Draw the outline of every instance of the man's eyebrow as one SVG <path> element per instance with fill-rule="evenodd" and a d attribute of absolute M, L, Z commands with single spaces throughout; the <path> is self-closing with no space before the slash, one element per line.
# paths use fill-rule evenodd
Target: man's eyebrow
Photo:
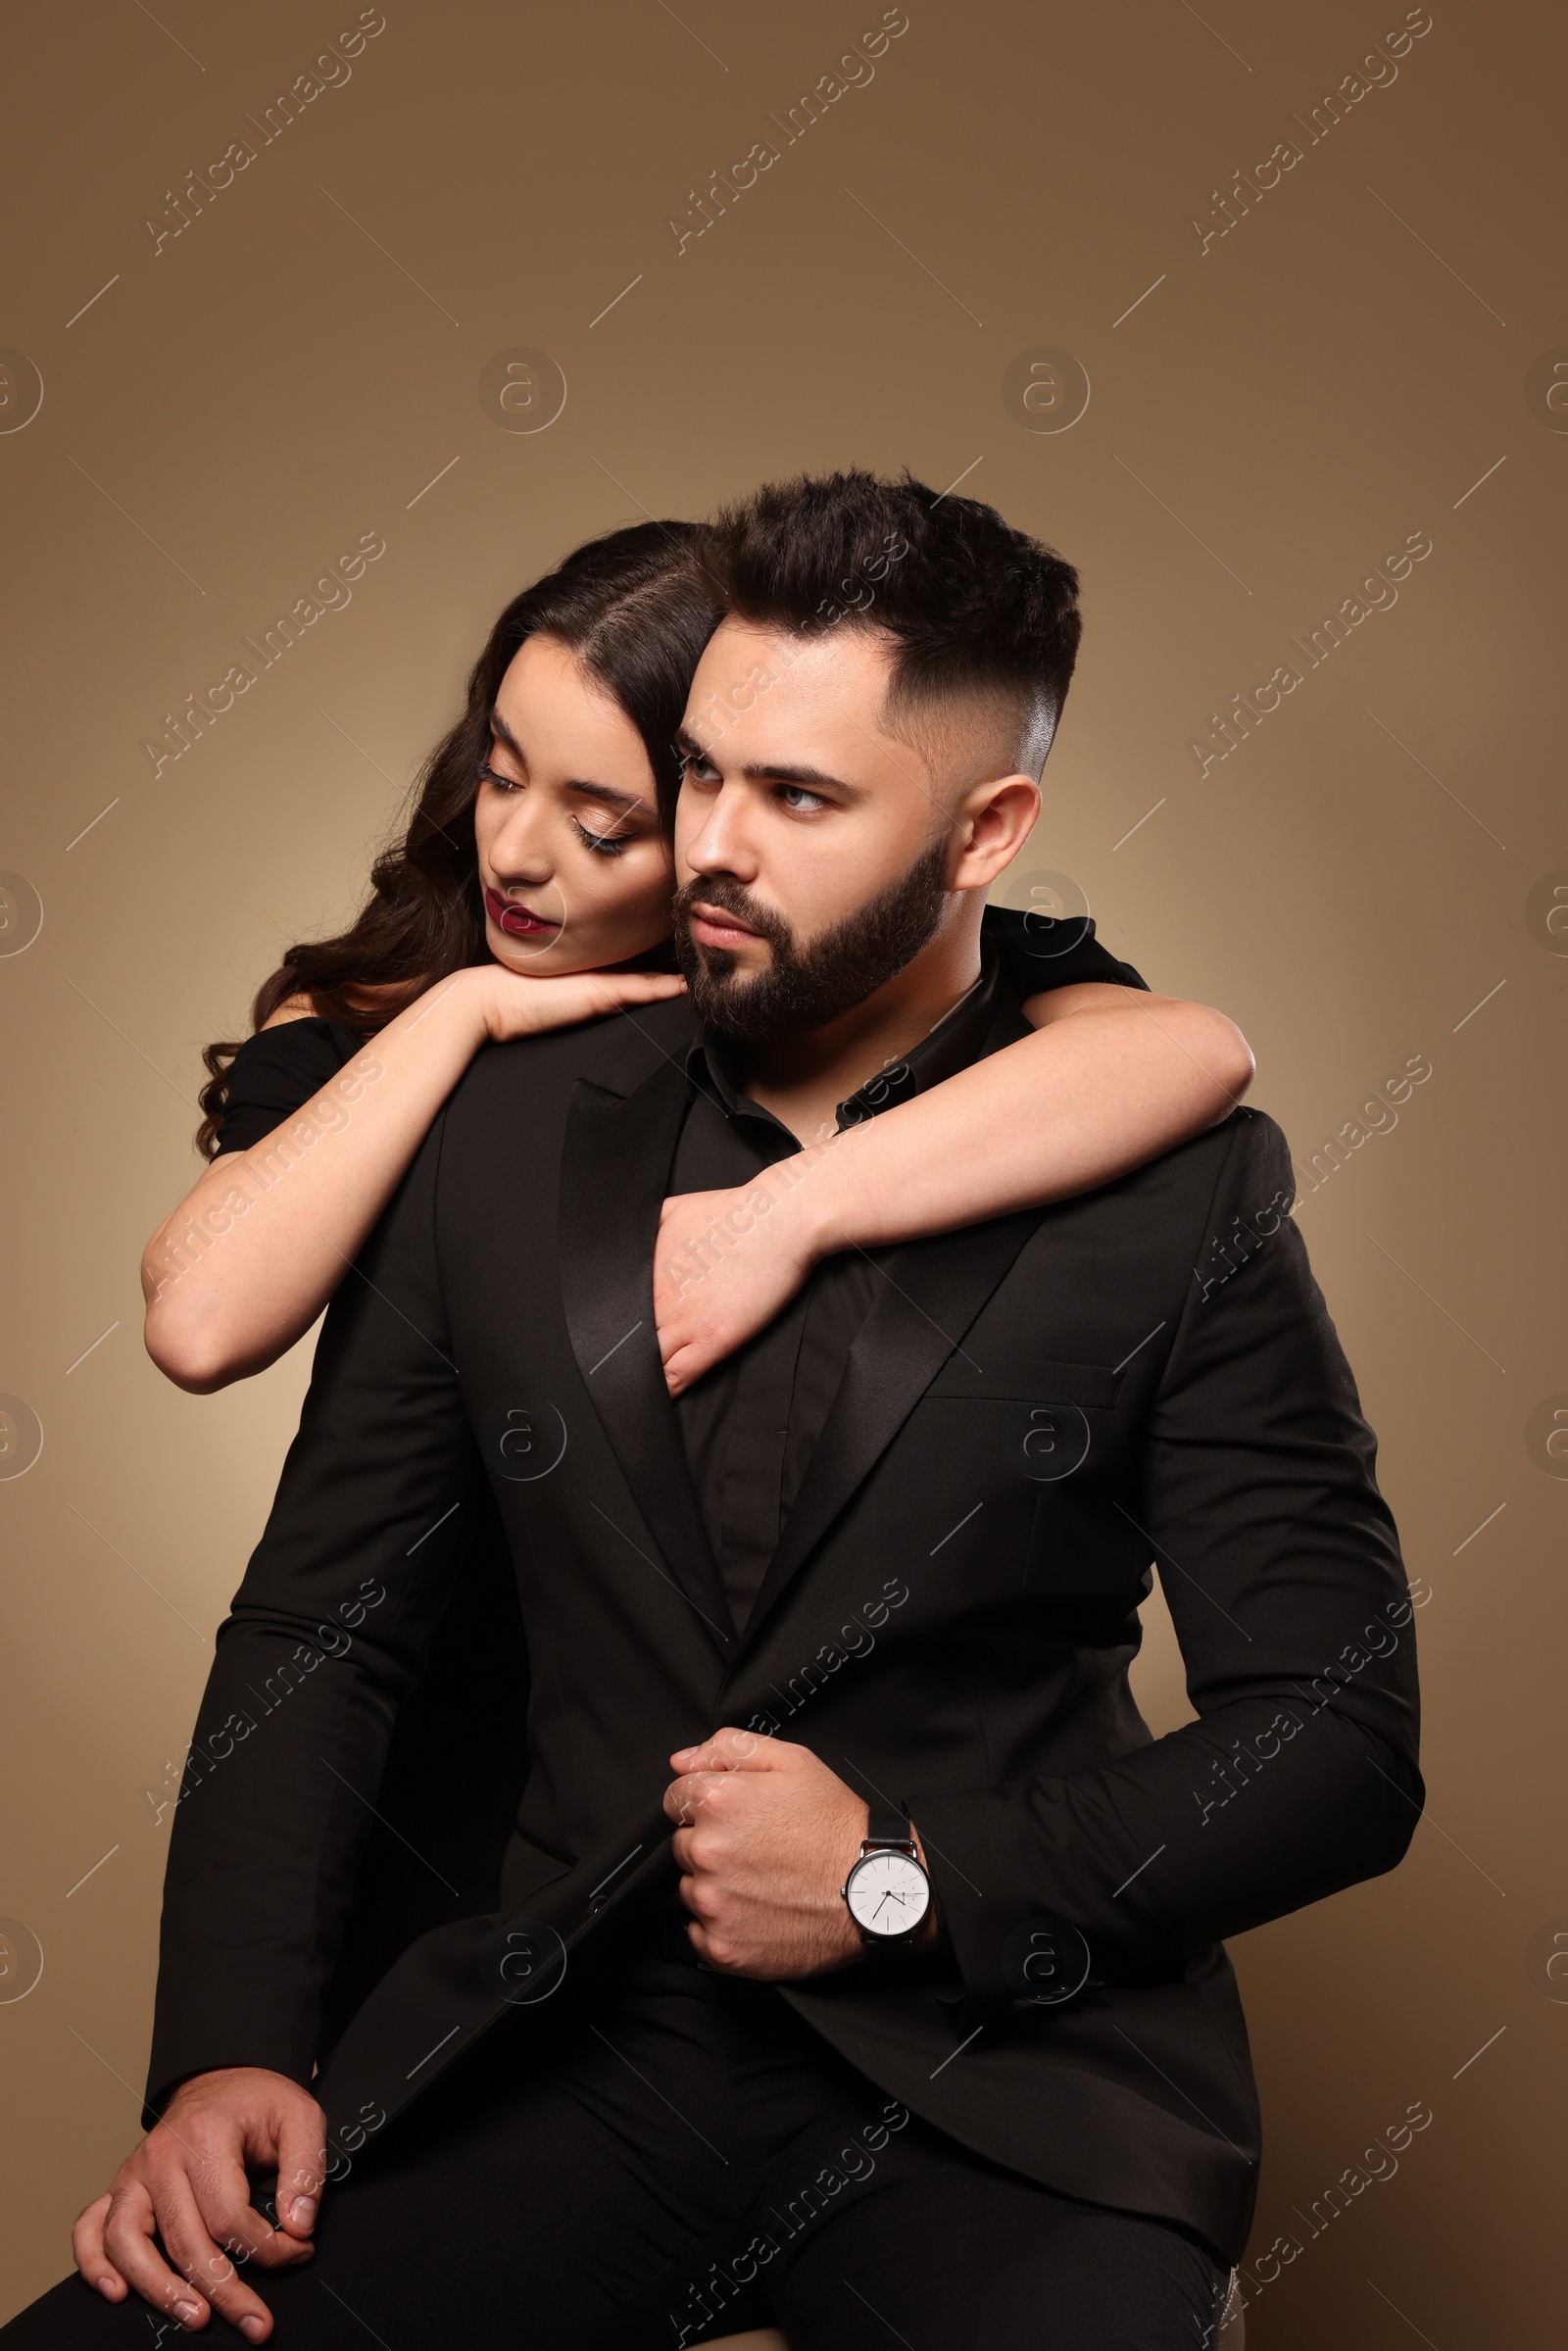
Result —
<path fill-rule="evenodd" d="M 744 765 L 739 771 L 749 781 L 776 781 L 801 785 L 808 788 L 832 790 L 851 802 L 861 802 L 866 796 L 864 789 L 808 763 L 762 763 Z M 677 731 L 676 748 L 682 752 L 704 759 L 711 759 L 713 755 L 701 744 L 687 727 Z"/>
<path fill-rule="evenodd" d="M 628 811 L 644 809 L 648 805 L 644 799 L 608 785 L 585 779 L 567 779 L 565 788 L 612 807 Z M 492 709 L 489 717 L 490 727 L 523 765 L 527 764 L 526 756 L 510 728 L 496 710 Z"/>

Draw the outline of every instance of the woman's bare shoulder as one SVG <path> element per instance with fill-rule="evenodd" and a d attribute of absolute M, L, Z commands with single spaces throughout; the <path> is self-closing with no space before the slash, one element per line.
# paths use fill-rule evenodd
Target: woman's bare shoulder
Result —
<path fill-rule="evenodd" d="M 269 1029 L 293 1021 L 317 1016 L 315 1004 L 308 996 L 295 996 L 284 1001 L 269 1017 L 263 1024 L 263 1030 Z"/>

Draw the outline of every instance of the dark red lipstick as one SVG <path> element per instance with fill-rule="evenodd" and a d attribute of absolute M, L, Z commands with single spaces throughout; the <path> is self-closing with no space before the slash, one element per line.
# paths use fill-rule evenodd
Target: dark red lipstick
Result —
<path fill-rule="evenodd" d="M 539 918 L 521 905 L 508 900 L 487 886 L 482 893 L 489 918 L 512 937 L 543 937 L 559 932 L 561 924 Z"/>

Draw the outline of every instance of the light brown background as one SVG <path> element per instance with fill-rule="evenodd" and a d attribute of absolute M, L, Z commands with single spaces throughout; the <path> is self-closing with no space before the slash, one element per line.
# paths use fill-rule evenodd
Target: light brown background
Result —
<path fill-rule="evenodd" d="M 665 222 L 877 22 L 873 0 L 627 0 L 551 10 L 387 0 L 387 29 L 183 234 L 156 255 L 139 220 L 308 66 L 353 7 L 116 1 L 87 13 L 36 10 L 15 27 L 3 145 L 11 267 L 0 336 L 42 370 L 42 411 L 0 445 L 13 675 L 0 860 L 42 894 L 42 935 L 1 968 L 11 1151 L 1 1384 L 42 1415 L 43 1456 L 0 1496 L 9 1576 L 3 1911 L 41 1940 L 43 1979 L 0 2013 L 6 2097 L 3 2310 L 64 2272 L 69 2222 L 136 2135 L 166 1833 L 141 1793 L 183 1749 L 216 1625 L 259 1530 L 309 1368 L 308 1344 L 266 1377 L 203 1401 L 175 1393 L 142 1355 L 135 1267 L 142 1239 L 189 1181 L 198 1061 L 291 938 L 341 918 L 497 608 L 572 542 L 645 513 L 694 514 L 766 473 L 858 460 L 984 496 L 1082 565 L 1089 629 L 1031 862 L 1077 877 L 1108 940 L 1157 985 L 1226 1005 L 1257 1048 L 1257 1091 L 1302 1162 L 1407 1055 L 1429 1056 L 1434 1075 L 1300 1209 L 1317 1267 L 1362 1385 L 1422 1608 L 1430 1811 L 1400 1871 L 1237 1943 L 1269 2127 L 1254 2253 L 1293 2229 L 1305 2249 L 1248 2312 L 1250 2347 L 1542 2344 L 1556 2323 L 1563 2033 L 1538 1932 L 1568 1909 L 1562 1879 L 1563 1484 L 1529 1457 L 1526 1419 L 1568 1383 L 1561 1301 L 1559 1025 L 1568 967 L 1526 924 L 1531 886 L 1567 863 L 1554 614 L 1568 444 L 1526 401 L 1530 364 L 1566 341 L 1553 88 L 1562 31 L 1544 7 L 1433 0 L 1434 27 L 1231 234 L 1202 253 L 1190 221 L 1403 16 L 1396 0 L 1034 7 L 909 0 L 909 29 L 712 230 L 678 254 Z M 1414 530 L 1434 553 L 1239 753 L 1200 781 L 1186 739 Z M 154 780 L 138 743 L 367 529 L 387 555 L 192 752 Z M 519 343 L 551 353 L 570 391 L 547 432 L 504 432 L 476 397 L 484 363 Z M 1038 344 L 1071 351 L 1094 389 L 1070 432 L 1026 431 L 1002 405 L 1003 370 Z M 1435 2115 L 1398 2166 L 1314 2240 L 1296 2217 L 1415 2100 Z M 1167 1625 L 1157 1620 L 1142 1685 L 1156 1729 L 1185 1708 Z"/>

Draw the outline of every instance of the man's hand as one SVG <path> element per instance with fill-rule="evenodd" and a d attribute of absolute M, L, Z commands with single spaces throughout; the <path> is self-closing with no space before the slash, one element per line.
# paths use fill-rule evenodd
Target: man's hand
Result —
<path fill-rule="evenodd" d="M 725 1727 L 700 1745 L 678 1751 L 669 1760 L 679 1776 L 665 1792 L 664 1811 L 678 1825 L 671 1846 L 680 1871 L 680 1894 L 693 1919 L 688 1935 L 699 1957 L 717 1971 L 768 1981 L 788 1981 L 838 1970 L 862 1958 L 865 1949 L 841 1891 L 867 1833 L 868 1807 L 808 1749 L 775 1739 Z M 921 1942 L 935 1937 L 935 1917 L 929 1913 Z"/>
<path fill-rule="evenodd" d="M 654 1292 L 657 1330 L 669 1393 L 676 1396 L 768 1324 L 799 1291 L 821 1252 L 792 1191 L 785 1191 L 774 1169 L 747 1187 L 672 1196 L 663 1203 L 655 1253 Z M 802 1179 L 804 1192 L 811 1190 L 808 1171 Z"/>
<path fill-rule="evenodd" d="M 270 2336 L 273 2321 L 265 2303 L 242 2281 L 238 2269 L 251 2260 L 266 2268 L 292 2265 L 312 2257 L 310 2237 L 325 2177 L 325 2118 L 317 2101 L 293 2081 L 261 2068 L 236 2068 L 200 2075 L 179 2086 L 162 2119 L 121 2168 L 108 2191 L 82 2211 L 72 2234 L 80 2276 L 111 2302 L 122 2301 L 129 2288 L 191 2331 L 205 2327 L 214 2308 L 255 2344 Z M 251 2205 L 247 2167 L 277 2172 L 278 2229 Z"/>

